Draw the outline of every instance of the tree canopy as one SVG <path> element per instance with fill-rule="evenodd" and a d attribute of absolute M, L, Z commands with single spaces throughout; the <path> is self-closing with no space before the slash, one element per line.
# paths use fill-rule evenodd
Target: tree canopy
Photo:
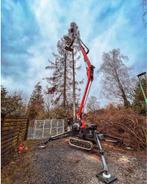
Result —
<path fill-rule="evenodd" d="M 35 85 L 35 86 L 29 101 L 28 106 L 27 112 L 29 119 L 42 118 L 43 118 L 45 110 L 44 104 L 44 100 L 42 92 L 42 87 L 39 82 Z"/>
<path fill-rule="evenodd" d="M 2 86 L 1 87 L 1 113 L 3 118 L 10 115 L 16 115 L 18 116 L 25 115 L 26 111 L 25 113 L 25 104 L 24 104 L 22 96 L 19 93 L 15 92 L 11 94 L 9 94 L 6 88 Z"/>
<path fill-rule="evenodd" d="M 100 73 L 102 73 L 103 89 L 104 94 L 108 97 L 110 98 L 114 98 L 123 102 L 124 106 L 127 107 L 130 105 L 129 99 L 131 98 L 133 88 L 132 84 L 133 84 L 129 74 L 129 68 L 125 65 L 124 61 L 129 58 L 125 57 L 127 56 L 122 55 L 119 49 L 113 49 L 112 51 L 103 54 L 103 62 L 99 70 Z"/>

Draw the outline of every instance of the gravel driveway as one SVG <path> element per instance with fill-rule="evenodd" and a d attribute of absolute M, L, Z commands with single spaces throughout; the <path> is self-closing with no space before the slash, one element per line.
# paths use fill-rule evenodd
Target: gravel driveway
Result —
<path fill-rule="evenodd" d="M 63 184 L 102 184 L 98 180 L 95 175 L 101 170 L 101 164 L 100 160 L 95 151 L 91 152 L 92 153 L 73 148 L 68 145 L 68 139 L 63 139 L 65 140 L 60 140 L 49 143 L 46 149 L 41 150 L 36 147 L 31 152 L 27 153 L 23 160 L 17 161 L 17 168 L 15 168 L 15 172 L 11 173 L 11 177 L 3 171 L 2 174 L 2 184 Z M 110 170 L 113 175 L 117 176 L 118 179 L 117 184 L 143 184 L 147 183 L 146 176 L 146 171 L 145 162 L 146 164 L 145 156 L 141 157 L 141 156 L 137 157 L 133 154 L 129 154 L 128 152 L 124 151 L 125 152 L 119 151 L 115 151 L 110 148 L 106 148 L 106 154 L 109 165 Z M 6 175 L 9 179 L 3 179 Z M 11 166 L 13 168 L 10 163 L 9 170 Z"/>

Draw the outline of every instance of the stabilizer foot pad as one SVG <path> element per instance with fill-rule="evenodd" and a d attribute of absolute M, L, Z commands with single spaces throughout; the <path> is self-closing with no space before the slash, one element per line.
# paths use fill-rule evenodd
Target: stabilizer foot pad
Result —
<path fill-rule="evenodd" d="M 103 171 L 101 172 L 96 175 L 100 181 L 104 182 L 104 183 L 108 184 L 112 183 L 118 179 L 114 176 L 110 176 L 109 178 L 104 177 L 103 175 Z"/>

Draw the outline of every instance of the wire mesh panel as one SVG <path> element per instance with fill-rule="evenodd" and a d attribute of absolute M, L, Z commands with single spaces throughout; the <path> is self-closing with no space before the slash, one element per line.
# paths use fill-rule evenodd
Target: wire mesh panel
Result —
<path fill-rule="evenodd" d="M 47 119 L 45 120 L 35 120 L 34 123 L 33 131 L 32 132 L 32 136 L 29 135 L 29 139 L 40 139 L 49 138 L 47 137 L 57 135 L 63 133 L 64 133 L 64 123 L 65 123 L 64 119 Z"/>

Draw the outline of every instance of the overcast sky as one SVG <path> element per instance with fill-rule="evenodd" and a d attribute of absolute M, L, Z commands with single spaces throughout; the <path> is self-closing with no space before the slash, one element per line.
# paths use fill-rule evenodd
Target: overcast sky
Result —
<path fill-rule="evenodd" d="M 2 84 L 9 90 L 22 90 L 28 96 L 30 95 L 36 82 L 42 81 L 42 78 L 47 77 L 49 74 L 45 67 L 48 63 L 48 58 L 52 59 L 52 52 L 56 52 L 56 43 L 66 33 L 70 23 L 74 21 L 78 24 L 81 36 L 83 40 L 88 46 L 90 48 L 90 52 L 89 56 L 93 65 L 95 65 L 96 69 L 97 70 L 102 62 L 102 54 L 114 48 L 120 48 L 123 55 L 129 56 L 129 60 L 125 65 L 133 67 L 133 74 L 134 76 L 140 72 L 142 72 L 147 68 L 147 64 L 146 60 L 147 56 L 147 37 L 143 21 L 143 11 L 142 0 L 64 0 L 3 0 L 2 3 Z M 100 98 L 100 87 L 101 89 L 100 79 L 96 73 L 91 95 L 94 95 Z M 81 73 L 85 72 L 85 79 L 86 77 L 85 69 L 83 66 Z M 104 98 L 98 101 L 104 102 Z"/>

